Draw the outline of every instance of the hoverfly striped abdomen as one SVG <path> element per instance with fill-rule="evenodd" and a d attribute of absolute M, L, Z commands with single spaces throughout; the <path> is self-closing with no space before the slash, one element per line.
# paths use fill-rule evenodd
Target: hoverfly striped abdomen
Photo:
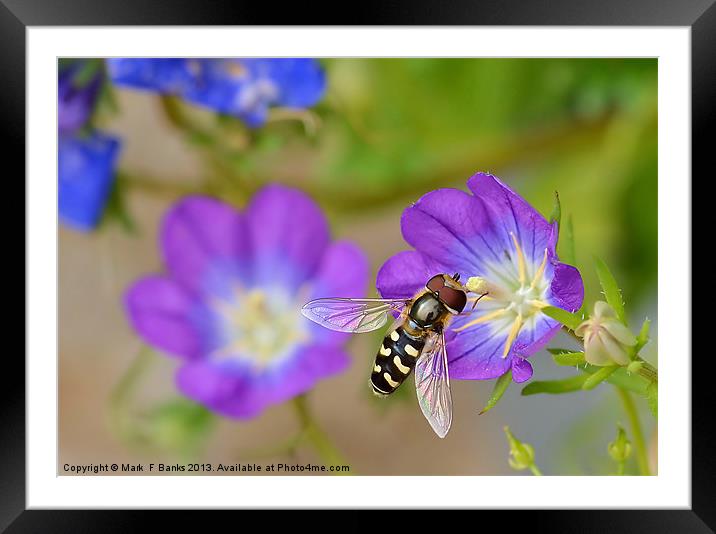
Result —
<path fill-rule="evenodd" d="M 371 384 L 374 392 L 379 395 L 388 395 L 394 392 L 403 382 L 413 369 L 420 354 L 425 344 L 424 336 L 417 332 L 413 335 L 409 334 L 404 326 L 400 326 L 385 337 L 376 357 L 371 378 Z"/>

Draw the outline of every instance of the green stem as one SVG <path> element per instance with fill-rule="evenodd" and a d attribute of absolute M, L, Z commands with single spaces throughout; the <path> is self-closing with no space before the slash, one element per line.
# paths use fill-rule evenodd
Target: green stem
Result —
<path fill-rule="evenodd" d="M 640 475 L 649 476 L 650 474 L 647 451 L 636 406 L 630 394 L 625 390 L 621 388 L 616 388 L 621 399 L 630 424 Z"/>
<path fill-rule="evenodd" d="M 658 372 L 656 368 L 646 361 L 640 357 L 638 357 L 635 359 L 641 363 L 641 367 L 639 371 L 639 375 L 645 378 L 651 382 L 658 382 Z"/>
<path fill-rule="evenodd" d="M 534 476 L 542 476 L 542 474 L 538 467 L 533 463 L 529 467 L 530 470 Z"/>
<path fill-rule="evenodd" d="M 133 430 L 130 418 L 128 412 L 129 401 L 139 382 L 140 377 L 144 374 L 154 360 L 152 352 L 146 346 L 142 345 L 137 355 L 111 393 L 109 401 L 112 426 L 120 437 L 127 439 L 129 441 L 136 441 L 138 437 L 137 433 Z"/>
<path fill-rule="evenodd" d="M 622 462 L 618 462 L 617 467 L 617 475 L 619 476 L 623 476 L 625 471 L 625 462 L 621 461 Z"/>
<path fill-rule="evenodd" d="M 637 356 L 636 360 L 641 363 L 641 367 L 638 372 L 639 375 L 651 382 L 658 382 L 658 370 L 654 366 Z M 564 331 L 579 343 L 584 351 L 583 339 L 577 335 L 574 331 L 564 326 L 563 327 L 563 331 Z"/>
<path fill-rule="evenodd" d="M 305 437 L 312 445 L 319 456 L 327 466 L 332 465 L 348 465 L 346 461 L 338 450 L 330 440 L 325 432 L 320 428 L 310 412 L 306 395 L 300 395 L 294 399 L 293 403 L 297 413 L 302 428 L 302 432 Z"/>

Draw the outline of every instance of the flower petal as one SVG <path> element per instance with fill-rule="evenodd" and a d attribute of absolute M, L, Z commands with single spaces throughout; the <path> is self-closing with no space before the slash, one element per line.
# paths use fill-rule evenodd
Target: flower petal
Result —
<path fill-rule="evenodd" d="M 502 375 L 511 368 L 511 354 L 506 358 L 502 357 L 507 334 L 503 332 L 495 333 L 488 324 L 482 324 L 459 333 L 447 330 L 446 337 L 450 377 L 456 379 L 487 379 L 496 378 Z"/>
<path fill-rule="evenodd" d="M 191 362 L 180 368 L 176 377 L 177 386 L 186 395 L 216 412 L 231 418 L 245 419 L 254 417 L 262 412 L 268 406 L 280 403 L 308 391 L 321 379 L 343 371 L 350 364 L 350 359 L 344 351 L 332 346 L 313 345 L 297 349 L 288 359 L 262 370 L 257 370 L 248 362 L 225 362 L 221 364 L 204 360 Z"/>
<path fill-rule="evenodd" d="M 265 370 L 254 385 L 268 404 L 278 404 L 312 389 L 319 380 L 343 372 L 349 365 L 351 360 L 349 356 L 344 350 L 333 345 L 310 345 L 296 349 L 294 355 Z"/>
<path fill-rule="evenodd" d="M 319 207 L 307 196 L 297 190 L 273 184 L 264 188 L 256 194 L 247 210 L 248 225 L 253 249 L 253 278 L 256 285 L 269 286 L 278 284 L 293 292 L 314 274 L 319 265 L 329 240 L 327 222 Z"/>
<path fill-rule="evenodd" d="M 231 362 L 219 364 L 203 360 L 199 360 L 186 363 L 178 370 L 175 379 L 177 387 L 182 393 L 213 411 L 223 415 L 235 418 L 250 418 L 255 416 L 263 410 L 264 404 L 255 399 L 252 390 L 252 373 L 250 365 L 242 365 Z"/>
<path fill-rule="evenodd" d="M 531 262 L 540 264 L 545 248 L 554 253 L 554 245 L 556 237 L 552 227 L 544 217 L 520 196 L 494 176 L 484 173 L 477 173 L 468 180 L 467 185 L 488 212 L 490 220 L 500 224 L 502 237 L 514 234 L 523 249 L 525 255 Z M 511 250 L 510 242 L 505 242 L 504 246 Z"/>
<path fill-rule="evenodd" d="M 368 278 L 369 268 L 367 258 L 360 248 L 350 242 L 340 241 L 330 245 L 324 254 L 317 272 L 314 278 L 309 299 L 332 297 L 350 297 L 359 298 L 364 295 Z M 311 339 L 323 343 L 338 343 L 348 338 L 349 335 L 327 329 L 305 318 L 306 327 L 311 331 Z"/>
<path fill-rule="evenodd" d="M 507 356 L 503 356 L 510 330 L 511 318 L 499 316 L 489 321 L 471 326 L 461 332 L 455 330 L 478 318 L 492 314 L 501 308 L 492 308 L 492 303 L 489 301 L 480 305 L 469 315 L 459 316 L 450 324 L 446 333 L 451 376 L 457 379 L 485 379 L 496 378 L 508 370 L 514 358 L 525 358 L 543 349 L 561 327 L 557 322 L 541 314 L 536 314 L 526 321 L 515 339 Z"/>
<path fill-rule="evenodd" d="M 401 228 L 405 240 L 419 252 L 431 258 L 448 264 L 465 275 L 472 275 L 484 272 L 485 257 L 489 256 L 493 262 L 500 261 L 501 245 L 494 243 L 493 232 L 486 215 L 484 207 L 470 195 L 457 189 L 440 189 L 428 193 L 404 211 L 401 221 Z"/>
<path fill-rule="evenodd" d="M 107 135 L 95 131 L 87 137 L 75 137 L 61 136 L 58 145 L 58 209 L 61 220 L 79 230 L 91 230 L 99 223 L 114 181 L 114 168 L 120 145 L 118 140 Z"/>
<path fill-rule="evenodd" d="M 547 300 L 554 305 L 573 313 L 581 307 L 584 296 L 584 287 L 582 278 L 580 272 L 574 267 L 557 261 L 554 265 L 554 271 L 552 281 L 550 287 L 550 295 Z"/>
<path fill-rule="evenodd" d="M 533 368 L 529 361 L 523 358 L 519 357 L 512 358 L 512 378 L 515 383 L 522 383 L 528 380 L 532 377 L 533 373 Z"/>
<path fill-rule="evenodd" d="M 391 299 L 412 298 L 416 293 L 424 288 L 426 283 L 433 275 L 444 272 L 444 268 L 415 250 L 400 252 L 388 259 L 381 267 L 377 274 L 376 287 L 381 297 Z"/>
<path fill-rule="evenodd" d="M 166 93 L 179 94 L 192 89 L 195 85 L 195 77 L 192 68 L 192 60 L 183 58 L 107 58 L 106 63 L 110 79 L 117 85 Z"/>
<path fill-rule="evenodd" d="M 161 245 L 166 265 L 174 277 L 187 287 L 202 292 L 211 290 L 211 286 L 217 284 L 217 271 L 228 272 L 239 281 L 248 282 L 248 263 L 247 258 L 250 250 L 245 222 L 242 216 L 231 206 L 213 198 L 195 196 L 186 198 L 175 205 L 164 218 L 161 234 Z"/>
<path fill-rule="evenodd" d="M 325 74 L 318 61 L 310 58 L 277 58 L 263 61 L 271 61 L 270 71 L 271 77 L 279 87 L 278 104 L 283 106 L 295 108 L 306 108 L 315 105 L 323 96 L 326 85 Z"/>
<path fill-rule="evenodd" d="M 142 339 L 149 344 L 174 355 L 194 357 L 202 353 L 202 343 L 200 333 L 192 322 L 191 317 L 196 304 L 189 293 L 172 280 L 159 276 L 150 276 L 135 282 L 125 294 L 125 304 L 129 320 L 132 326 Z"/>

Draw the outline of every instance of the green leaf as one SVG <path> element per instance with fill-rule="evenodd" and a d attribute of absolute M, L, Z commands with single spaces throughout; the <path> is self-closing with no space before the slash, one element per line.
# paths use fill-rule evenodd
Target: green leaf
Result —
<path fill-rule="evenodd" d="M 127 234 L 136 235 L 138 232 L 137 226 L 132 217 L 128 209 L 125 196 L 125 190 L 123 186 L 123 175 L 118 172 L 114 182 L 101 219 L 100 226 L 105 227 L 109 222 L 114 221 L 118 222 L 122 228 Z"/>
<path fill-rule="evenodd" d="M 573 349 L 559 348 L 546 348 L 546 349 L 549 353 L 554 355 L 558 354 L 562 354 L 566 353 L 575 352 L 575 350 Z"/>
<path fill-rule="evenodd" d="M 562 366 L 577 366 L 585 363 L 585 357 L 584 352 L 561 352 L 559 353 L 553 353 L 552 358 L 555 364 Z"/>
<path fill-rule="evenodd" d="M 607 367 L 602 367 L 597 371 L 590 375 L 588 375 L 582 386 L 582 390 L 589 390 L 593 389 L 598 385 L 610 377 L 619 367 L 617 366 L 609 366 Z"/>
<path fill-rule="evenodd" d="M 526 396 L 542 393 L 551 394 L 559 394 L 568 393 L 581 390 L 582 386 L 589 375 L 582 374 L 565 379 L 545 381 L 536 381 L 532 382 L 522 389 L 521 395 Z"/>
<path fill-rule="evenodd" d="M 205 441 L 215 421 L 213 414 L 204 407 L 194 402 L 180 398 L 168 401 L 154 408 L 146 415 L 151 443 L 163 451 L 172 452 L 184 455 L 193 455 Z"/>
<path fill-rule="evenodd" d="M 81 88 L 84 87 L 94 79 L 102 66 L 101 60 L 93 59 L 85 60 L 78 72 L 73 76 L 72 81 L 75 87 Z"/>
<path fill-rule="evenodd" d="M 571 214 L 567 216 L 565 224 L 563 225 L 564 233 L 560 232 L 559 238 L 560 250 L 560 256 L 561 260 L 568 264 L 572 265 L 576 265 L 576 256 L 573 223 Z"/>
<path fill-rule="evenodd" d="M 636 354 L 647 344 L 649 340 L 650 321 L 647 317 L 643 323 L 639 333 L 637 337 L 637 342 L 634 348 L 634 353 Z"/>
<path fill-rule="evenodd" d="M 554 206 L 548 222 L 552 223 L 556 222 L 558 227 L 558 238 L 559 234 L 561 222 L 561 205 L 559 195 L 556 190 L 554 193 Z"/>
<path fill-rule="evenodd" d="M 626 368 L 620 367 L 609 376 L 606 381 L 613 385 L 632 392 L 642 396 L 646 396 L 646 390 L 649 383 L 646 379 L 639 375 L 634 373 L 629 373 Z M 587 364 L 587 365 L 580 367 L 580 370 L 592 375 L 601 369 L 600 367 Z"/>
<path fill-rule="evenodd" d="M 574 331 L 582 321 L 582 320 L 579 316 L 557 307 L 548 306 L 542 309 L 542 312 L 546 315 L 556 320 L 565 326 Z"/>
<path fill-rule="evenodd" d="M 608 304 L 614 309 L 619 319 L 622 323 L 626 324 L 624 307 L 624 303 L 622 298 L 622 294 L 614 277 L 608 267 L 598 256 L 595 260 L 596 271 L 606 299 Z"/>
<path fill-rule="evenodd" d="M 511 383 L 512 381 L 512 371 L 510 370 L 498 378 L 495 383 L 493 390 L 484 408 L 478 413 L 481 415 L 487 412 L 493 408 L 501 398 Z"/>
<path fill-rule="evenodd" d="M 658 382 L 651 382 L 647 387 L 646 393 L 647 401 L 649 407 L 651 411 L 655 418 L 658 418 Z"/>

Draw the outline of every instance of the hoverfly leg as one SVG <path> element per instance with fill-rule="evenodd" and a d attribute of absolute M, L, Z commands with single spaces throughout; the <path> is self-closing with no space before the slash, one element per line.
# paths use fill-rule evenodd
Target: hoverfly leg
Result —
<path fill-rule="evenodd" d="M 473 312 L 477 304 L 484 296 L 488 295 L 487 291 L 478 297 L 473 304 L 471 312 L 472 310 Z"/>

